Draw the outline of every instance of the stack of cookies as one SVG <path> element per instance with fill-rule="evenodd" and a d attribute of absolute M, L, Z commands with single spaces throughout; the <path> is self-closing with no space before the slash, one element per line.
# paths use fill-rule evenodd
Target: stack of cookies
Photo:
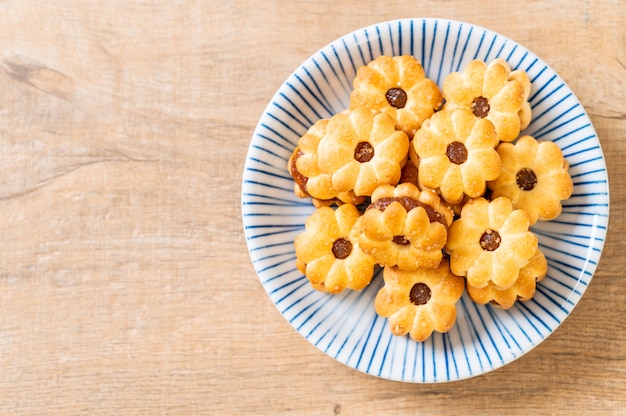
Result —
<path fill-rule="evenodd" d="M 426 76 L 421 63 L 411 56 L 381 56 L 356 71 L 349 108 L 329 118 L 317 121 L 300 139 L 287 164 L 297 196 L 311 199 L 317 210 L 306 220 L 305 231 L 295 239 L 297 267 L 317 290 L 333 294 L 346 290 L 361 290 L 369 284 L 379 266 L 383 268 L 384 285 L 375 298 L 375 312 L 387 319 L 394 335 L 409 335 L 418 342 L 427 339 L 434 331 L 447 332 L 456 321 L 456 304 L 465 290 L 473 301 L 482 304 L 490 303 L 505 309 L 533 297 L 537 282 L 545 276 L 548 266 L 531 226 L 538 221 L 550 221 L 560 214 L 563 201 L 571 196 L 573 186 L 567 164 L 557 144 L 519 135 L 531 122 L 530 81 L 525 71 L 512 70 L 505 60 L 473 61 L 462 70 L 446 76 L 442 90 Z"/>

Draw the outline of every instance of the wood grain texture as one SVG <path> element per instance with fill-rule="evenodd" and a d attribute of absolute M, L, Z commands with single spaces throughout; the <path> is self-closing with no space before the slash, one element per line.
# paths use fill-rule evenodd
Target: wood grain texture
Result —
<path fill-rule="evenodd" d="M 401 1 L 369 2 L 223 1 L 52 2 L 0 1 L 0 342 L 0 414 L 40 415 L 205 414 L 337 415 L 386 414 L 623 414 L 626 404 L 626 276 L 626 238 L 626 163 L 626 3 L 619 1 Z M 308 56 L 341 35 L 370 24 L 399 17 L 444 17 L 482 25 L 520 42 L 542 58 L 563 77 L 587 109 L 601 141 L 609 169 L 611 192 L 610 229 L 602 260 L 590 287 L 571 315 L 550 338 L 514 363 L 484 376 L 444 385 L 413 385 L 381 380 L 354 371 L 319 352 L 288 325 L 267 297 L 249 261 L 241 224 L 240 185 L 246 151 L 258 118 L 280 84 Z"/>

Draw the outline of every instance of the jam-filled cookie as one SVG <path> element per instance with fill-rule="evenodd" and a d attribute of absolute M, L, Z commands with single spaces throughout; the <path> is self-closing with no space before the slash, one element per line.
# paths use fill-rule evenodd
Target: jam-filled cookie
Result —
<path fill-rule="evenodd" d="M 325 176 L 325 186 L 330 186 L 334 192 L 352 192 L 357 196 L 370 196 L 376 187 L 385 184 L 396 185 L 401 177 L 401 170 L 408 158 L 409 139 L 404 132 L 396 130 L 392 118 L 384 113 L 375 114 L 362 107 L 356 107 L 349 111 L 335 115 L 329 120 L 324 134 L 319 141 L 317 148 L 317 162 L 320 170 Z M 309 184 L 308 189 L 312 192 Z"/>
<path fill-rule="evenodd" d="M 300 198 L 310 198 L 315 207 L 328 206 L 335 204 L 340 205 L 344 203 L 348 203 L 358 205 L 363 203 L 367 199 L 364 196 L 360 197 L 356 196 L 353 191 L 337 193 L 335 198 L 329 199 L 321 199 L 312 197 L 307 191 L 307 186 L 308 178 L 303 175 L 298 171 L 296 163 L 299 157 L 303 156 L 303 152 L 297 147 L 290 157 L 288 164 L 288 169 L 294 181 L 294 194 Z"/>
<path fill-rule="evenodd" d="M 522 268 L 528 264 L 538 247 L 538 239 L 529 229 L 530 221 L 527 213 L 523 210 L 514 210 L 511 201 L 507 198 L 499 197 L 490 202 L 481 197 L 469 201 L 463 206 L 460 217 L 453 222 L 448 231 L 448 238 L 445 248 L 450 255 L 450 266 L 453 273 L 460 276 L 465 276 L 469 285 L 478 288 L 483 288 L 491 282 L 499 289 L 504 290 L 514 285 Z"/>
<path fill-rule="evenodd" d="M 573 191 L 573 183 L 568 171 L 568 164 L 557 144 L 549 141 L 538 141 L 530 136 L 522 136 L 514 143 L 503 143 L 498 146 L 497 150 L 502 160 L 502 172 L 498 178 L 488 184 L 493 191 L 492 198 L 503 196 L 511 199 L 514 207 L 524 209 L 529 215 L 532 225 L 539 220 L 544 221 L 551 220 L 559 216 L 562 210 L 562 201 L 568 199 Z"/>
<path fill-rule="evenodd" d="M 411 138 L 425 119 L 429 118 L 442 104 L 442 94 L 436 84 L 426 76 L 423 68 L 419 61 L 412 56 L 396 56 L 392 57 L 383 55 L 378 57 L 364 66 L 358 68 L 356 76 L 353 82 L 353 90 L 350 97 L 350 107 L 363 106 L 376 113 L 387 113 L 394 119 L 396 128 L 404 131 Z"/>
<path fill-rule="evenodd" d="M 413 183 L 406 182 L 395 187 L 388 185 L 377 188 L 371 197 L 371 203 L 363 215 L 361 224 L 362 232 L 359 243 L 363 251 L 371 255 L 377 263 L 383 266 L 397 266 L 401 269 L 412 270 L 422 267 L 433 268 L 438 266 L 443 256 L 442 250 L 446 242 L 448 226 L 453 222 L 453 212 L 441 203 L 440 197 L 432 190 L 420 191 Z"/>
<path fill-rule="evenodd" d="M 439 111 L 423 124 L 414 137 L 412 144 L 419 159 L 418 176 L 420 186 L 438 190 L 443 198 L 450 204 L 459 204 L 466 195 L 475 198 L 483 195 L 486 189 L 486 182 L 497 178 L 500 173 L 500 157 L 495 149 L 499 143 L 493 124 L 486 119 L 476 119 L 469 109 L 461 108 L 453 111 Z"/>
<path fill-rule="evenodd" d="M 369 284 L 374 273 L 375 262 L 372 257 L 362 251 L 359 246 L 360 226 L 360 213 L 354 204 L 344 204 L 335 209 L 328 207 L 320 207 L 305 221 L 305 232 L 296 237 L 295 241 L 296 263 L 297 267 L 307 278 L 315 289 L 333 294 L 339 293 L 345 289 L 361 290 Z"/>
<path fill-rule="evenodd" d="M 475 302 L 481 304 L 490 303 L 503 309 L 508 309 L 512 307 L 516 301 L 525 301 L 529 300 L 534 296 L 536 289 L 536 283 L 540 281 L 545 277 L 547 270 L 547 261 L 543 253 L 538 248 L 535 255 L 531 258 L 526 266 L 522 267 L 518 278 L 514 284 L 509 289 L 499 289 L 491 282 L 483 288 L 476 288 L 468 284 L 467 291 L 471 299 Z"/>
<path fill-rule="evenodd" d="M 447 259 L 444 259 L 436 269 L 420 269 L 412 271 L 406 271 L 393 267 L 388 267 L 383 270 L 384 285 L 379 291 L 375 299 L 375 309 L 378 315 L 387 319 L 392 333 L 398 336 L 409 334 L 411 338 L 419 342 L 426 340 L 435 331 L 444 333 L 450 330 L 456 321 L 456 304 L 464 290 L 464 279 L 451 273 L 449 267 Z"/>
<path fill-rule="evenodd" d="M 455 109 L 460 107 L 470 109 L 477 118 L 485 118 L 491 121 L 496 129 L 498 140 L 506 142 L 510 142 L 519 136 L 520 131 L 526 128 L 531 120 L 531 108 L 528 100 L 531 86 L 530 81 L 525 71 L 519 70 L 512 71 L 509 65 L 505 60 L 498 58 L 488 64 L 479 60 L 474 60 L 467 65 L 462 72 L 453 72 L 445 78 L 443 86 L 443 94 L 445 101 L 444 109 Z"/>
<path fill-rule="evenodd" d="M 318 121 L 298 140 L 298 145 L 294 150 L 291 155 L 288 162 L 288 170 L 294 181 L 294 193 L 301 198 L 305 198 L 310 197 L 313 203 L 317 207 L 335 204 L 349 203 L 357 205 L 362 203 L 366 200 L 364 196 L 356 196 L 353 191 L 339 192 L 333 189 L 331 176 L 321 171 L 318 164 L 317 149 L 320 141 L 325 134 L 329 119 L 323 119 Z"/>

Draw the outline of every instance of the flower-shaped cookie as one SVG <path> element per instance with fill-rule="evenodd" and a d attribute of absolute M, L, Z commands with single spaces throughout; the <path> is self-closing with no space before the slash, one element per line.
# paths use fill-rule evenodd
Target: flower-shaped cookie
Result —
<path fill-rule="evenodd" d="M 305 232 L 296 237 L 294 242 L 297 259 L 296 263 L 297 267 L 308 279 L 313 287 L 318 290 L 334 294 L 338 293 L 347 288 L 355 290 L 361 290 L 369 284 L 373 276 L 375 263 L 373 259 L 359 248 L 360 224 L 360 214 L 357 208 L 351 204 L 344 204 L 335 209 L 328 207 L 319 207 L 312 215 L 308 217 L 305 223 Z"/>
<path fill-rule="evenodd" d="M 570 197 L 573 191 L 573 183 L 568 171 L 568 164 L 564 158 L 562 152 L 556 143 L 548 141 L 538 141 L 530 136 L 522 136 L 514 143 L 501 143 L 497 149 L 502 161 L 502 171 L 499 177 L 488 185 L 493 191 L 492 198 L 503 196 L 511 199 L 514 207 L 524 209 L 529 215 L 532 225 L 539 220 L 544 221 L 551 220 L 559 216 L 562 210 L 562 201 Z"/>
<path fill-rule="evenodd" d="M 336 193 L 353 191 L 356 196 L 370 196 L 376 187 L 383 184 L 397 185 L 401 175 L 401 170 L 407 160 L 409 140 L 404 132 L 396 130 L 391 116 L 381 113 L 376 115 L 361 106 L 346 113 L 335 114 L 328 122 L 325 133 L 317 147 L 317 160 L 320 171 L 325 174 L 324 186 L 330 186 Z M 312 195 L 311 183 L 306 186 Z"/>
<path fill-rule="evenodd" d="M 441 199 L 434 191 L 428 190 L 420 191 L 413 183 L 406 182 L 395 187 L 387 185 L 378 187 L 372 195 L 370 206 L 363 215 L 361 224 L 362 232 L 359 243 L 363 251 L 371 255 L 377 263 L 383 266 L 397 266 L 401 269 L 412 270 L 422 267 L 433 268 L 438 266 L 443 256 L 442 250 L 447 239 L 447 229 L 453 218 L 452 210 L 441 204 Z"/>
<path fill-rule="evenodd" d="M 491 303 L 503 309 L 508 309 L 512 307 L 516 301 L 526 301 L 531 299 L 534 295 L 536 288 L 536 283 L 540 281 L 545 277 L 547 270 L 547 261 L 543 253 L 538 248 L 535 254 L 530 260 L 528 264 L 521 269 L 519 276 L 515 283 L 510 288 L 502 290 L 498 288 L 491 282 L 483 288 L 476 288 L 468 284 L 467 289 L 470 298 L 475 302 L 481 304 Z"/>
<path fill-rule="evenodd" d="M 448 238 L 445 248 L 450 255 L 450 266 L 453 273 L 460 276 L 465 276 L 469 285 L 478 288 L 484 288 L 490 281 L 499 289 L 507 289 L 514 285 L 522 268 L 526 266 L 538 247 L 537 237 L 530 231 L 528 214 L 522 210 L 513 210 L 511 201 L 507 198 L 497 198 L 490 202 L 481 197 L 467 202 L 462 209 L 460 218 L 454 221 L 448 231 Z"/>
<path fill-rule="evenodd" d="M 462 108 L 452 111 L 440 111 L 425 122 L 415 135 L 412 144 L 419 159 L 418 176 L 420 186 L 439 190 L 443 198 L 451 204 L 459 204 L 465 195 L 475 198 L 483 195 L 486 189 L 486 182 L 497 178 L 500 173 L 500 157 L 494 148 L 499 144 L 493 124 L 485 119 L 475 119 L 470 110 Z"/>
<path fill-rule="evenodd" d="M 454 72 L 448 75 L 444 81 L 443 88 L 443 94 L 445 101 L 444 109 L 455 109 L 460 107 L 470 109 L 477 118 L 486 118 L 492 122 L 496 129 L 498 140 L 511 143 L 531 121 L 531 109 L 528 100 L 531 86 L 530 81 L 526 73 L 520 70 L 513 71 L 505 60 L 498 58 L 487 64 L 483 61 L 475 60 L 469 63 L 462 72 Z"/>
<path fill-rule="evenodd" d="M 435 83 L 426 77 L 422 65 L 412 56 L 398 56 L 392 57 L 383 55 L 378 57 L 365 66 L 360 67 L 353 82 L 353 90 L 350 97 L 350 107 L 363 106 L 376 113 L 380 112 L 388 114 L 395 120 L 396 128 L 404 131 L 411 138 L 425 119 L 429 118 L 442 104 L 442 96 L 441 92 Z"/>
<path fill-rule="evenodd" d="M 386 267 L 383 272 L 384 285 L 379 291 L 375 299 L 375 309 L 378 315 L 387 318 L 393 335 L 401 336 L 408 333 L 411 338 L 419 342 L 426 340 L 434 331 L 445 333 L 454 325 L 456 318 L 456 303 L 460 298 L 464 290 L 464 278 L 451 274 L 447 259 L 444 259 L 436 269 L 420 269 L 412 271 L 406 271 L 393 267 Z"/>
<path fill-rule="evenodd" d="M 320 119 L 298 140 L 298 145 L 294 150 L 291 155 L 288 162 L 288 170 L 294 181 L 294 192 L 298 197 L 303 198 L 310 197 L 313 203 L 316 207 L 327 206 L 334 204 L 349 203 L 357 205 L 362 203 L 366 200 L 364 196 L 356 196 L 353 191 L 341 192 L 337 192 L 332 186 L 331 176 L 322 172 L 319 168 L 318 163 L 317 149 L 320 141 L 325 134 L 329 119 Z"/>

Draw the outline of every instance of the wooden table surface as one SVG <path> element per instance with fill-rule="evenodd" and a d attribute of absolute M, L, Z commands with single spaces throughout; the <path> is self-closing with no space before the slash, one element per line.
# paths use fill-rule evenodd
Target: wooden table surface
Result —
<path fill-rule="evenodd" d="M 626 3 L 621 1 L 395 1 L 170 1 L 108 2 L 8 0 L 0 3 L 0 415 L 89 415 L 380 414 L 624 414 L 626 410 L 626 238 L 626 162 Z M 426 385 L 390 382 L 357 372 L 320 352 L 293 329 L 273 305 L 259 282 L 247 253 L 241 220 L 240 199 L 244 159 L 256 122 L 275 91 L 295 68 L 317 50 L 344 34 L 373 23 L 403 17 L 443 17 L 481 25 L 520 42 L 553 67 L 579 97 L 594 123 L 608 164 L 611 192 L 610 228 L 600 265 L 581 302 L 556 332 L 528 354 L 509 365 L 485 375 L 453 383 Z"/>

